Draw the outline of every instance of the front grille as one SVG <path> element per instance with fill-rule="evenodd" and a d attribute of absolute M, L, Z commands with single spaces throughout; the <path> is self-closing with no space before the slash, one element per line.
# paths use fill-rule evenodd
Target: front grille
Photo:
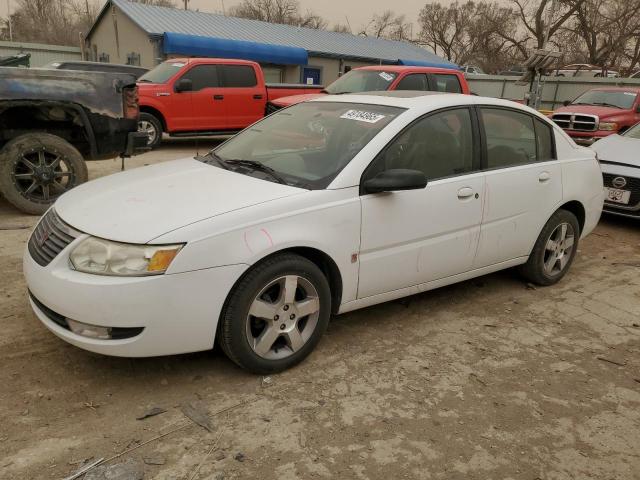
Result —
<path fill-rule="evenodd" d="M 46 266 L 67 246 L 77 237 L 80 233 L 63 222 L 57 215 L 53 209 L 50 209 L 42 218 L 35 229 L 29 240 L 28 249 L 33 259 L 41 266 Z"/>
<path fill-rule="evenodd" d="M 270 115 L 270 114 L 274 113 L 282 108 L 270 102 L 268 102 L 266 106 L 266 115 Z"/>
<path fill-rule="evenodd" d="M 634 206 L 640 203 L 640 178 L 628 177 L 620 175 L 616 175 L 605 173 L 603 173 L 603 181 L 605 187 L 618 188 L 613 185 L 613 179 L 620 177 L 626 179 L 626 185 L 621 189 L 626 190 L 630 190 L 631 192 L 630 200 L 628 206 Z"/>
<path fill-rule="evenodd" d="M 564 130 L 583 131 L 587 132 L 597 130 L 598 126 L 598 117 L 591 115 L 565 113 L 557 113 L 552 116 L 552 120 Z"/>

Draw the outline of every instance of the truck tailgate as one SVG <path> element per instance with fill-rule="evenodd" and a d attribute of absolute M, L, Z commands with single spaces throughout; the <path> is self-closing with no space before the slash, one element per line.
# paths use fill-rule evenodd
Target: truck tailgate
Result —
<path fill-rule="evenodd" d="M 320 93 L 324 87 L 315 85 L 293 84 L 266 84 L 267 97 L 267 101 L 271 101 L 283 97 L 305 94 L 309 94 Z"/>

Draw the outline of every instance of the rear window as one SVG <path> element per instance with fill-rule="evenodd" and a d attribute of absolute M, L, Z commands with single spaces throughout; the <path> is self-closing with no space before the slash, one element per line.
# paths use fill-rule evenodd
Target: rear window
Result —
<path fill-rule="evenodd" d="M 244 65 L 221 65 L 219 68 L 223 87 L 232 88 L 242 88 L 255 87 L 257 84 L 257 79 L 254 68 L 252 66 Z"/>
<path fill-rule="evenodd" d="M 442 92 L 455 93 L 461 93 L 462 91 L 459 80 L 457 76 L 452 74 L 435 74 L 434 77 L 436 85 L 436 91 Z"/>

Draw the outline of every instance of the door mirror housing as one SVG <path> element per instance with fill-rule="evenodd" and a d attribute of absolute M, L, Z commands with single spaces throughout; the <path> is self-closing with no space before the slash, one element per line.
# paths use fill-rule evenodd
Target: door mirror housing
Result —
<path fill-rule="evenodd" d="M 175 91 L 178 93 L 185 92 L 189 92 L 193 90 L 193 86 L 192 81 L 193 80 L 181 78 L 183 79 L 178 80 L 175 85 Z"/>
<path fill-rule="evenodd" d="M 563 106 L 565 106 L 565 107 L 571 104 L 571 101 L 567 100 L 566 100 L 562 102 Z"/>
<path fill-rule="evenodd" d="M 636 113 L 640 113 L 640 106 L 639 104 L 636 108 Z"/>
<path fill-rule="evenodd" d="M 380 173 L 373 178 L 366 180 L 363 185 L 363 189 L 364 193 L 375 193 L 422 189 L 426 187 L 427 183 L 427 179 L 424 173 L 418 170 L 402 169 L 390 169 Z"/>

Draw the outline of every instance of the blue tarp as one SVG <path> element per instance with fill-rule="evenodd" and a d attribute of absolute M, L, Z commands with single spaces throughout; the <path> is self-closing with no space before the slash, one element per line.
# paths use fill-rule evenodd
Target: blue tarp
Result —
<path fill-rule="evenodd" d="M 460 69 L 460 67 L 453 63 L 443 60 L 441 62 L 435 61 L 434 62 L 422 60 L 417 60 L 399 59 L 398 62 L 399 65 L 432 67 L 455 69 Z"/>
<path fill-rule="evenodd" d="M 242 59 L 265 63 L 270 63 L 282 65 L 308 65 L 308 52 L 303 48 L 243 41 L 166 32 L 163 37 L 163 49 L 165 54 L 172 54 L 209 57 Z"/>

